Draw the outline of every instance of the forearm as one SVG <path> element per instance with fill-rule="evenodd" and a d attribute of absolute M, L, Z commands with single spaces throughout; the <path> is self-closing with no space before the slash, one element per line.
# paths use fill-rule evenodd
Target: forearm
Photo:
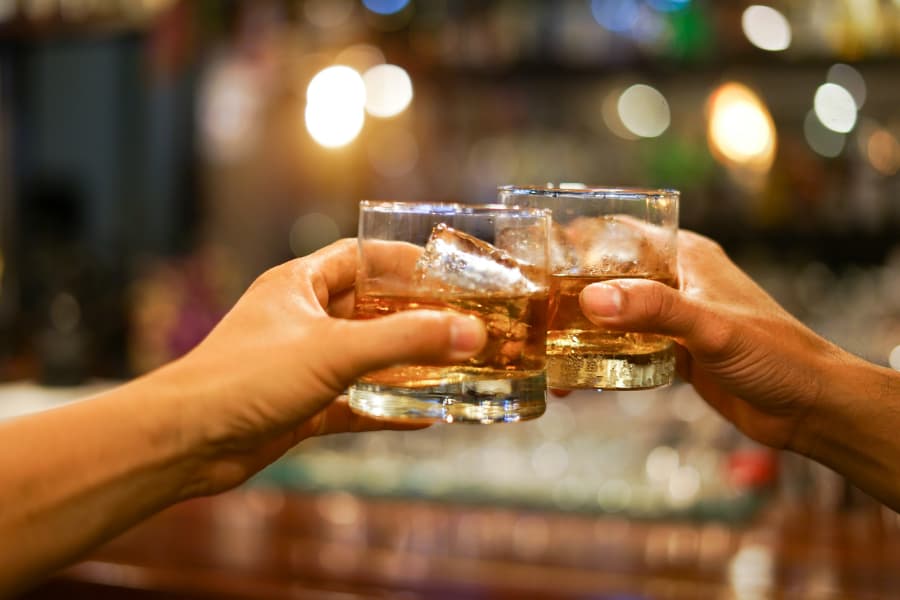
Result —
<path fill-rule="evenodd" d="M 822 371 L 824 379 L 820 396 L 811 408 L 794 449 L 803 454 L 834 469 L 860 488 L 895 510 L 900 511 L 900 372 L 873 365 L 846 353 L 827 358 L 828 364 Z"/>
<path fill-rule="evenodd" d="M 139 380 L 105 394 L 54 410 L 0 424 L 0 541 L 0 596 L 29 584 L 146 517 L 190 494 L 190 442 L 182 426 L 177 393 L 162 380 Z"/>

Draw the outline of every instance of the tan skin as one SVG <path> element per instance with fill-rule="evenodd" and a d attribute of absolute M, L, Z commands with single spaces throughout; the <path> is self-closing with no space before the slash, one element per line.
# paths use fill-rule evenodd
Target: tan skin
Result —
<path fill-rule="evenodd" d="M 456 362 L 478 353 L 487 338 L 481 321 L 450 312 L 410 311 L 369 321 L 349 321 L 356 271 L 356 242 L 345 239 L 315 253 L 273 269 L 259 278 L 215 329 L 194 351 L 160 370 L 104 394 L 57 409 L 0 423 L 0 598 L 13 594 L 153 513 L 187 498 L 220 492 L 235 487 L 304 438 L 327 433 L 409 427 L 357 417 L 342 399 L 334 400 L 355 379 L 365 372 L 404 362 Z"/>
<path fill-rule="evenodd" d="M 900 373 L 867 362 L 826 341 L 789 314 L 733 263 L 714 241 L 686 230 L 679 234 L 679 291 L 649 280 L 620 280 L 587 286 L 581 296 L 582 309 L 591 321 L 608 329 L 659 333 L 673 336 L 679 347 L 678 371 L 708 403 L 750 437 L 769 446 L 797 451 L 829 466 L 893 508 L 900 509 L 900 389 Z"/>
<path fill-rule="evenodd" d="M 187 356 L 156 372 L 100 396 L 57 409 L 0 424 L 0 539 L 17 543 L 0 543 L 0 597 L 15 593 L 144 518 L 178 501 L 233 488 L 305 437 L 327 433 L 400 426 L 356 418 L 336 396 L 361 373 L 408 361 L 449 362 L 475 355 L 485 343 L 484 327 L 476 320 L 445 312 L 412 311 L 364 322 L 348 322 L 356 270 L 354 242 L 346 240 L 268 272 L 254 284 L 210 336 Z M 900 374 L 862 361 L 816 335 L 788 314 L 729 260 L 714 241 L 683 231 L 679 244 L 681 290 L 650 281 L 626 280 L 589 286 L 582 294 L 582 308 L 595 323 L 611 329 L 657 332 L 674 336 L 682 350 L 678 367 L 708 402 L 750 436 L 772 446 L 796 450 L 834 468 L 894 508 L 900 508 Z"/>

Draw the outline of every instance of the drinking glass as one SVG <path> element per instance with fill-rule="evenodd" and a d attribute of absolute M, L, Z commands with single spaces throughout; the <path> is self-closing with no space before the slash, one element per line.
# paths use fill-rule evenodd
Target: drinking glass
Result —
<path fill-rule="evenodd" d="M 545 369 L 549 274 L 548 239 L 551 218 L 548 210 L 491 205 L 435 204 L 363 201 L 360 205 L 359 232 L 359 257 L 354 318 L 367 319 L 411 309 L 451 310 L 481 318 L 487 330 L 487 345 L 476 357 L 454 364 L 419 364 L 398 366 L 370 373 L 356 381 L 348 392 L 351 408 L 358 413 L 381 418 L 480 423 L 511 422 L 536 418 L 545 411 Z"/>
<path fill-rule="evenodd" d="M 646 389 L 670 384 L 674 378 L 675 362 L 673 342 L 669 337 L 650 334 L 606 331 L 592 324 L 582 313 L 579 302 L 580 292 L 587 284 L 614 279 L 647 278 L 677 288 L 677 234 L 679 191 L 670 189 L 607 188 L 576 185 L 555 187 L 549 184 L 545 187 L 501 186 L 498 190 L 502 204 L 551 209 L 553 220 L 550 237 L 551 276 L 547 358 L 548 386 L 561 389 Z"/>

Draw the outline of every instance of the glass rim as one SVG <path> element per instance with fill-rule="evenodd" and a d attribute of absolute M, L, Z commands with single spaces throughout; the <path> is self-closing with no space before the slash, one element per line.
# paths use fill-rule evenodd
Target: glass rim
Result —
<path fill-rule="evenodd" d="M 482 204 L 470 204 L 450 202 L 381 201 L 362 200 L 358 203 L 360 211 L 391 213 L 449 215 L 514 215 L 538 218 L 552 216 L 552 211 L 546 208 L 530 207 L 494 203 Z"/>
<path fill-rule="evenodd" d="M 634 186 L 607 186 L 579 185 L 579 187 L 563 187 L 564 184 L 556 184 L 549 183 L 544 185 L 519 185 L 511 184 L 501 185 L 497 188 L 499 192 L 510 192 L 514 194 L 527 195 L 565 195 L 591 197 L 624 196 L 657 197 L 680 197 L 680 191 L 673 188 L 654 188 Z"/>

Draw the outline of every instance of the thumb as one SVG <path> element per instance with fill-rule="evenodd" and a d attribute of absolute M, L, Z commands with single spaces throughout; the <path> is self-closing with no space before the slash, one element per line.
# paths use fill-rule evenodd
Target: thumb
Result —
<path fill-rule="evenodd" d="M 345 381 L 350 381 L 367 372 L 403 363 L 435 364 L 459 362 L 477 354 L 484 346 L 487 340 L 486 330 L 482 321 L 476 317 L 450 312 L 415 310 L 404 311 L 373 319 L 353 321 L 348 320 L 342 321 L 341 340 L 332 340 L 340 345 L 340 356 L 334 367 Z"/>
<path fill-rule="evenodd" d="M 624 279 L 587 285 L 579 296 L 582 310 L 587 318 L 597 325 L 610 329 L 654 333 L 687 339 L 692 336 L 700 316 L 700 308 L 691 300 L 675 289 L 658 282 L 647 279 Z"/>

